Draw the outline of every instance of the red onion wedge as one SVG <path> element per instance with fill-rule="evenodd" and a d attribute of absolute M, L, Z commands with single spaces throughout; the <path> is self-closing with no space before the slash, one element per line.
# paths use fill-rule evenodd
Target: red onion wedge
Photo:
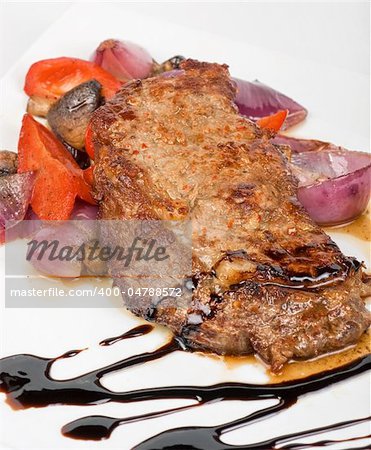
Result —
<path fill-rule="evenodd" d="M 278 136 L 272 141 L 276 143 L 290 145 L 292 152 L 291 162 L 293 171 L 299 181 L 298 199 L 306 209 L 314 221 L 323 226 L 333 226 L 347 223 L 355 219 L 363 213 L 369 203 L 371 183 L 371 154 L 347 150 L 329 143 L 319 141 L 300 139 L 282 136 Z"/>
<path fill-rule="evenodd" d="M 27 256 L 32 265 L 37 271 L 49 276 L 67 278 L 72 278 L 79 277 L 81 273 L 83 263 L 77 249 L 83 244 L 89 240 L 90 234 L 90 228 L 84 227 L 78 228 L 74 221 L 67 220 L 58 224 L 54 222 L 49 223 L 45 222 L 40 230 L 36 232 L 32 239 L 36 243 L 35 250 L 32 246 L 28 248 L 28 252 Z M 62 248 L 68 248 L 72 250 L 64 256 L 57 257 Z M 46 250 L 40 244 L 47 242 Z M 86 221 L 82 223 L 86 226 Z"/>
<path fill-rule="evenodd" d="M 307 111 L 304 107 L 285 95 L 258 81 L 251 82 L 233 78 L 237 86 L 237 95 L 235 101 L 241 114 L 254 121 L 266 116 L 269 116 L 281 110 L 289 110 L 283 129 L 287 129 L 303 121 L 307 115 Z"/>
<path fill-rule="evenodd" d="M 6 234 L 6 241 L 9 242 L 18 239 L 28 238 L 34 235 L 41 227 L 41 222 L 38 216 L 33 211 L 31 206 L 29 206 L 23 220 L 17 223 L 13 228 L 7 229 Z"/>
<path fill-rule="evenodd" d="M 91 59 L 92 61 L 100 66 L 112 75 L 121 81 L 126 81 L 137 78 L 146 78 L 151 73 L 153 66 L 153 60 L 149 53 L 143 48 L 131 42 L 123 41 L 113 39 L 109 39 L 102 42 L 98 47 Z"/>
<path fill-rule="evenodd" d="M 6 176 L 0 178 L 0 243 L 4 242 L 5 238 L 5 230 L 11 228 L 23 219 L 27 211 L 31 197 L 32 192 L 35 179 L 34 173 L 30 172 L 19 174 L 18 173 Z"/>
<path fill-rule="evenodd" d="M 98 206 L 87 203 L 82 200 L 78 199 L 77 198 L 73 210 L 71 214 L 71 220 L 95 220 L 97 219 L 98 211 Z"/>
<path fill-rule="evenodd" d="M 317 140 L 307 139 L 302 139 L 279 134 L 274 137 L 275 138 L 271 141 L 276 144 L 289 145 L 291 148 L 292 152 L 297 153 L 307 152 L 314 151 L 320 151 L 327 148 L 336 149 L 341 149 L 341 147 L 336 146 L 327 142 Z M 342 149 L 346 151 L 348 150 Z"/>
<path fill-rule="evenodd" d="M 70 220 L 62 221 L 40 221 L 39 229 L 33 234 L 32 238 L 38 242 L 46 241 L 49 243 L 58 242 L 58 249 L 65 247 L 70 247 L 71 257 L 50 257 L 53 253 L 53 247 L 48 248 L 45 252 L 41 253 L 41 246 L 33 253 L 29 255 L 31 263 L 35 269 L 44 274 L 50 276 L 66 278 L 74 278 L 80 276 L 84 268 L 84 259 L 79 251 L 79 247 L 83 244 L 86 244 L 97 236 L 97 223 L 95 219 L 97 218 L 98 207 L 81 201 L 77 201 L 71 215 Z"/>

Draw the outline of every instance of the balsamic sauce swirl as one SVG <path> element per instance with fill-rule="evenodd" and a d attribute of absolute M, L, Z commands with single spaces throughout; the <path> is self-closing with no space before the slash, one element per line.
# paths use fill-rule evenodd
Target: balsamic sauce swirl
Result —
<path fill-rule="evenodd" d="M 261 442 L 245 445 L 233 445 L 224 443 L 221 439 L 223 434 L 261 419 L 266 418 L 294 404 L 300 396 L 318 390 L 366 371 L 371 367 L 371 359 L 369 355 L 334 370 L 330 370 L 295 381 L 263 385 L 239 383 L 225 383 L 207 386 L 179 386 L 148 388 L 123 392 L 113 392 L 103 386 L 100 381 L 104 375 L 126 368 L 158 359 L 181 349 L 181 344 L 174 339 L 152 352 L 147 352 L 129 357 L 109 365 L 67 380 L 55 380 L 50 375 L 51 367 L 56 360 L 72 357 L 78 354 L 81 350 L 73 350 L 55 358 L 45 358 L 28 354 L 19 354 L 0 359 L 0 391 L 5 393 L 7 403 L 15 409 L 24 409 L 32 407 L 43 407 L 55 404 L 76 405 L 90 405 L 107 402 L 115 402 L 122 403 L 161 399 L 187 399 L 194 400 L 195 404 L 130 417 L 118 418 L 96 415 L 83 417 L 67 424 L 61 429 L 64 436 L 77 439 L 98 440 L 108 438 L 116 427 L 123 424 L 163 416 L 217 401 L 230 400 L 241 400 L 246 401 L 272 399 L 278 400 L 276 404 L 225 424 L 207 427 L 185 427 L 168 430 L 137 445 L 136 450 L 190 449 L 197 450 L 231 450 L 235 449 L 254 450 L 274 450 L 280 443 L 280 449 L 305 449 L 315 445 L 326 447 L 332 443 L 356 441 L 370 436 L 355 437 L 341 441 L 322 440 L 314 444 L 289 443 L 294 439 L 320 434 L 329 431 L 352 426 L 367 421 L 371 418 L 362 418 L 318 428 L 277 437 Z M 100 345 L 110 345 L 120 340 L 141 336 L 148 333 L 154 328 L 150 325 L 141 325 L 121 335 L 103 340 Z M 369 447 L 356 447 L 363 450 Z"/>

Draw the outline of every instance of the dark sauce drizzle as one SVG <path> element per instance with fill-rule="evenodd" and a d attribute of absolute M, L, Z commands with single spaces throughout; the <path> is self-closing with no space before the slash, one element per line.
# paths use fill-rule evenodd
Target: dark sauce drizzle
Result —
<path fill-rule="evenodd" d="M 275 450 L 279 444 L 281 449 L 296 450 L 320 446 L 325 447 L 333 443 L 357 441 L 371 436 L 355 437 L 339 441 L 323 440 L 312 444 L 289 443 L 282 445 L 287 441 L 351 426 L 370 420 L 369 417 L 352 420 L 314 429 L 281 436 L 268 440 L 246 445 L 233 445 L 224 443 L 220 438 L 223 434 L 272 415 L 294 404 L 301 395 L 318 390 L 361 373 L 371 368 L 371 359 L 369 355 L 334 370 L 330 370 L 295 381 L 264 385 L 237 383 L 225 383 L 208 386 L 180 386 L 149 388 L 124 392 L 113 392 L 103 386 L 100 381 L 104 375 L 123 369 L 155 360 L 181 349 L 181 345 L 175 339 L 154 351 L 132 356 L 112 364 L 67 380 L 55 380 L 50 375 L 51 366 L 56 360 L 73 357 L 84 350 L 73 350 L 55 358 L 44 358 L 28 354 L 19 354 L 0 359 L 0 391 L 5 393 L 7 403 L 15 409 L 24 409 L 32 407 L 43 407 L 55 404 L 91 405 L 110 401 L 121 403 L 161 399 L 187 399 L 194 400 L 195 404 L 124 418 L 118 418 L 96 415 L 83 417 L 67 424 L 62 429 L 63 435 L 77 439 L 98 440 L 108 438 L 116 427 L 123 424 L 162 416 L 218 401 L 227 400 L 256 400 L 277 399 L 276 404 L 225 424 L 208 427 L 184 427 L 163 432 L 135 446 L 136 450 L 190 449 L 197 450 Z M 141 325 L 121 335 L 103 340 L 100 345 L 110 345 L 120 340 L 145 335 L 154 328 L 150 325 Z M 370 447 L 364 446 L 356 449 L 365 449 Z"/>
<path fill-rule="evenodd" d="M 100 342 L 99 341 L 99 345 L 104 346 L 109 346 L 118 342 L 122 340 L 138 337 L 145 335 L 149 333 L 153 330 L 153 326 L 149 324 L 144 324 L 139 326 L 138 326 L 126 332 L 121 335 L 108 338 L 105 339 Z"/>

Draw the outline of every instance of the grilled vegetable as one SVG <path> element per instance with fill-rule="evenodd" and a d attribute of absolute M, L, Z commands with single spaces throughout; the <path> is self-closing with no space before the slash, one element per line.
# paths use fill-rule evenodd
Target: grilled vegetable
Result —
<path fill-rule="evenodd" d="M 7 175 L 0 178 L 0 243 L 4 242 L 5 238 L 5 230 L 13 227 L 24 218 L 30 201 L 35 180 L 35 174 L 31 172 L 27 172 L 27 173 Z"/>
<path fill-rule="evenodd" d="M 49 98 L 37 96 L 33 96 L 29 98 L 27 105 L 27 112 L 32 115 L 40 117 L 46 117 L 47 114 L 51 106 L 55 103 L 56 99 L 54 98 Z"/>
<path fill-rule="evenodd" d="M 277 112 L 276 113 L 269 116 L 263 117 L 258 120 L 257 123 L 261 128 L 267 129 L 273 132 L 277 132 L 282 128 L 284 127 L 285 119 L 286 119 L 288 114 L 288 110 L 281 110 Z"/>
<path fill-rule="evenodd" d="M 92 57 L 92 61 L 104 69 L 118 79 L 122 81 L 127 81 L 131 79 L 148 77 L 153 67 L 153 60 L 149 53 L 143 48 L 133 43 L 114 39 L 109 39 L 102 42 L 98 47 Z"/>
<path fill-rule="evenodd" d="M 98 208 L 77 200 L 70 217 L 70 221 L 50 224 L 44 223 L 33 235 L 33 239 L 39 242 L 45 240 L 49 242 L 57 241 L 59 249 L 66 246 L 70 247 L 74 256 L 65 259 L 61 258 L 49 258 L 53 251 L 53 247 L 48 248 L 44 253 L 41 248 L 37 249 L 33 252 L 28 254 L 31 263 L 38 271 L 50 276 L 72 278 L 79 277 L 84 269 L 84 262 L 99 269 L 101 265 L 101 261 L 94 261 L 90 262 L 87 256 L 78 251 L 82 244 L 88 248 L 88 241 L 97 241 L 97 227 L 94 221 L 97 216 Z M 98 272 L 98 274 L 103 274 L 103 272 Z"/>
<path fill-rule="evenodd" d="M 255 121 L 263 117 L 271 115 L 280 110 L 288 110 L 288 115 L 283 128 L 286 129 L 304 120 L 307 115 L 307 110 L 302 106 L 290 98 L 283 94 L 258 81 L 251 82 L 234 78 L 237 88 L 237 95 L 235 101 L 241 114 Z"/>
<path fill-rule="evenodd" d="M 47 115 L 47 119 L 51 128 L 55 134 L 68 144 L 78 150 L 83 149 L 85 144 L 85 137 L 86 129 L 92 114 L 99 106 L 102 100 L 101 93 L 101 84 L 95 80 L 90 80 L 74 88 L 62 96 L 50 109 Z"/>
<path fill-rule="evenodd" d="M 292 152 L 292 169 L 299 181 L 298 198 L 313 219 L 320 225 L 338 225 L 352 221 L 364 212 L 369 202 L 371 185 L 371 155 L 363 152 L 350 151 L 327 142 L 313 140 L 299 139 L 283 136 L 277 136 L 273 142 L 280 144 L 290 145 Z"/>
<path fill-rule="evenodd" d="M 90 185 L 94 184 L 93 183 L 93 170 L 94 166 L 91 166 L 89 167 L 83 171 L 83 175 L 86 182 Z"/>
<path fill-rule="evenodd" d="M 94 147 L 92 142 L 92 138 L 91 125 L 89 124 L 86 131 L 85 140 L 85 149 L 90 158 L 94 160 Z"/>
<path fill-rule="evenodd" d="M 121 86 L 121 82 L 114 77 L 99 66 L 91 62 L 75 58 L 63 57 L 53 59 L 43 60 L 36 63 L 31 66 L 26 76 L 24 91 L 30 98 L 27 111 L 36 115 L 45 116 L 49 108 L 56 100 L 69 91 L 82 83 L 93 79 L 98 81 L 102 86 L 102 95 L 107 99 L 111 98 Z"/>
<path fill-rule="evenodd" d="M 36 179 L 31 201 L 31 205 L 35 213 L 43 220 L 63 220 L 68 219 L 72 211 L 76 196 L 90 203 L 95 204 L 90 192 L 90 187 L 84 179 L 83 172 L 70 154 L 51 132 L 42 125 L 34 120 L 31 116 L 26 114 L 23 119 L 18 148 L 19 162 L 18 172 L 36 171 Z"/>

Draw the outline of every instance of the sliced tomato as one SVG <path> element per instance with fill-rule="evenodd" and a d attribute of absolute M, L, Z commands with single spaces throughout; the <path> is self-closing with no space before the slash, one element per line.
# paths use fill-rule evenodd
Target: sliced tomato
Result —
<path fill-rule="evenodd" d="M 92 204 L 96 203 L 91 194 L 91 188 L 84 177 L 84 174 L 71 155 L 50 131 L 31 116 L 26 114 L 23 119 L 18 146 L 18 172 L 36 171 L 36 179 L 31 201 L 32 210 L 43 220 L 65 220 L 69 218 L 73 208 L 76 196 Z"/>
<path fill-rule="evenodd" d="M 53 99 L 57 99 L 64 94 L 73 88 L 86 81 L 93 79 L 97 80 L 102 86 L 102 95 L 108 99 L 112 97 L 120 87 L 122 83 L 95 63 L 75 58 L 63 57 L 45 60 L 34 63 L 30 68 L 26 76 L 24 89 L 27 95 L 31 97 L 37 97 Z"/>
<path fill-rule="evenodd" d="M 90 166 L 90 167 L 84 170 L 83 173 L 84 178 L 87 184 L 91 186 L 93 183 L 93 174 L 94 166 Z"/>
<path fill-rule="evenodd" d="M 280 130 L 288 114 L 288 110 L 281 110 L 276 113 L 269 116 L 262 117 L 262 118 L 257 121 L 257 124 L 262 128 L 271 130 L 277 132 Z"/>
<path fill-rule="evenodd" d="M 92 131 L 90 123 L 89 124 L 86 131 L 85 138 L 85 150 L 88 154 L 90 158 L 94 160 L 94 148 L 92 140 Z"/>

